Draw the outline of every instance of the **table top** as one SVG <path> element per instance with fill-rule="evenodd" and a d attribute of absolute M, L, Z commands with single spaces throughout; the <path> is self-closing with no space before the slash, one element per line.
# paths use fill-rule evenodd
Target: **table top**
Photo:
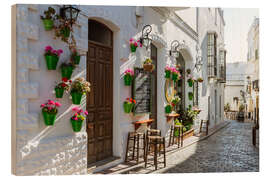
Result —
<path fill-rule="evenodd" d="M 166 114 L 167 117 L 179 117 L 181 115 L 176 113 L 172 113 L 170 114 Z"/>
<path fill-rule="evenodd" d="M 152 122 L 155 120 L 153 119 L 145 119 L 147 120 L 142 120 L 134 122 L 132 123 L 135 124 L 140 124 Z"/>

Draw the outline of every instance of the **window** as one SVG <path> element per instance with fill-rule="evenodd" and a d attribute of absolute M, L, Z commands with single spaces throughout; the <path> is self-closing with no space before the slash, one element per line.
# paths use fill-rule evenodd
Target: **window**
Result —
<path fill-rule="evenodd" d="M 194 82 L 193 89 L 194 98 L 193 99 L 193 104 L 194 106 L 198 106 L 199 105 L 198 102 L 198 85 L 199 83 L 198 82 Z"/>
<path fill-rule="evenodd" d="M 207 52 L 208 50 L 207 54 L 208 70 L 208 77 L 213 77 L 217 76 L 217 47 L 216 49 L 217 45 L 216 38 L 217 40 L 217 38 L 215 33 L 208 33 Z"/>
<path fill-rule="evenodd" d="M 219 53 L 220 63 L 219 68 L 220 72 L 219 70 L 220 75 L 220 79 L 223 80 L 220 82 L 225 82 L 226 80 L 226 51 L 224 50 L 220 50 Z"/>

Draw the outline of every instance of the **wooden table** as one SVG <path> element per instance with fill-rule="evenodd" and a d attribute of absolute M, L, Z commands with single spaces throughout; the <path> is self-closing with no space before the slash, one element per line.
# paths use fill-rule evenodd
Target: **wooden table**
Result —
<path fill-rule="evenodd" d="M 167 119 L 167 123 L 168 122 L 172 120 L 174 120 L 178 117 L 180 117 L 180 114 L 174 113 L 170 113 L 172 114 L 168 114 L 166 115 Z"/>
<path fill-rule="evenodd" d="M 148 126 L 155 120 L 153 119 L 145 119 L 147 120 L 142 120 L 134 122 L 133 122 L 135 129 L 135 131 L 143 124 L 147 123 L 147 127 Z"/>

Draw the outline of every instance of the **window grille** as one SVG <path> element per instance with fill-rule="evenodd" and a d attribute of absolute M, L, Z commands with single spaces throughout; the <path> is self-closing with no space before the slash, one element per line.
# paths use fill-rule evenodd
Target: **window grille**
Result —
<path fill-rule="evenodd" d="M 216 34 L 212 33 L 208 33 L 208 43 L 207 54 L 208 70 L 208 77 L 213 77 L 217 76 L 217 45 L 216 38 L 217 40 Z"/>

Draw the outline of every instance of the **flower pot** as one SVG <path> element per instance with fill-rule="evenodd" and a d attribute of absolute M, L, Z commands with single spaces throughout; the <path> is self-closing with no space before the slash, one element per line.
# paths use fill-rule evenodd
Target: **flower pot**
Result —
<path fill-rule="evenodd" d="M 124 78 L 124 83 L 126 86 L 130 86 L 132 82 L 132 76 L 130 75 L 125 75 Z"/>
<path fill-rule="evenodd" d="M 46 65 L 47 63 L 47 69 L 50 70 L 56 70 L 56 68 L 59 58 L 58 56 L 50 55 L 45 55 Z"/>
<path fill-rule="evenodd" d="M 178 79 L 178 75 L 174 73 L 172 73 L 172 79 L 173 81 L 177 81 Z"/>
<path fill-rule="evenodd" d="M 61 29 L 60 33 L 66 38 L 68 38 L 70 35 L 70 29 L 67 27 L 63 27 L 65 28 Z"/>
<path fill-rule="evenodd" d="M 62 98 L 63 97 L 64 89 L 65 88 L 55 88 L 55 92 L 56 98 Z"/>
<path fill-rule="evenodd" d="M 81 130 L 83 121 L 81 120 L 76 120 L 70 119 L 71 121 L 72 128 L 74 132 L 80 132 Z"/>
<path fill-rule="evenodd" d="M 136 52 L 137 46 L 133 45 L 135 44 L 130 44 L 131 53 L 132 52 Z"/>
<path fill-rule="evenodd" d="M 170 78 L 171 74 L 171 71 L 165 71 L 165 78 Z"/>
<path fill-rule="evenodd" d="M 65 66 L 61 68 L 62 79 L 63 78 L 65 78 L 70 79 L 73 72 L 73 67 L 71 66 Z"/>
<path fill-rule="evenodd" d="M 191 100 L 193 99 L 193 94 L 189 94 L 188 96 L 190 101 Z"/>
<path fill-rule="evenodd" d="M 51 19 L 43 19 L 44 29 L 47 31 L 52 30 L 54 23 L 55 22 Z"/>
<path fill-rule="evenodd" d="M 74 55 L 76 56 L 72 56 L 72 61 L 75 63 L 73 64 L 77 64 L 77 66 L 80 62 L 80 56 L 78 55 Z"/>
<path fill-rule="evenodd" d="M 71 92 L 72 99 L 72 103 L 78 105 L 80 105 L 82 97 L 83 94 L 79 92 Z"/>
<path fill-rule="evenodd" d="M 133 105 L 134 104 L 128 103 L 124 103 L 123 107 L 124 105 L 124 112 L 126 113 L 130 113 L 132 111 Z"/>
<path fill-rule="evenodd" d="M 188 84 L 190 88 L 191 86 L 192 88 L 193 84 L 192 80 L 188 80 Z"/>
<path fill-rule="evenodd" d="M 145 71 L 152 72 L 154 68 L 154 65 L 152 64 L 144 64 L 143 67 Z"/>
<path fill-rule="evenodd" d="M 54 125 L 55 120 L 56 118 L 56 114 L 52 114 L 47 112 L 42 111 L 43 116 L 45 125 L 47 126 L 51 126 Z"/>
<path fill-rule="evenodd" d="M 172 112 L 172 106 L 168 105 L 165 107 L 165 113 L 168 114 Z"/>

